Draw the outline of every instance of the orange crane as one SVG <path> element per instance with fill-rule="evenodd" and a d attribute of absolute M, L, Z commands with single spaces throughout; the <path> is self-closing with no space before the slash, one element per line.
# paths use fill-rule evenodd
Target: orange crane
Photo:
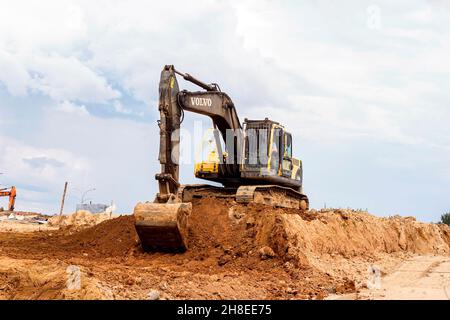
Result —
<path fill-rule="evenodd" d="M 17 187 L 13 186 L 10 188 L 6 188 L 0 189 L 0 197 L 9 197 L 9 202 L 8 211 L 14 211 L 15 200 L 16 196 L 16 188 Z"/>

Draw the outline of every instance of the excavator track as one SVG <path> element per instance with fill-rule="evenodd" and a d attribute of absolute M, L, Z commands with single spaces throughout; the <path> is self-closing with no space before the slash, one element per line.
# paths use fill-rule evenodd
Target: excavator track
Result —
<path fill-rule="evenodd" d="M 275 185 L 257 185 L 241 186 L 237 188 L 230 188 L 220 187 L 204 184 L 197 185 L 184 185 L 180 187 L 178 197 L 184 202 L 191 202 L 195 198 L 210 196 L 220 198 L 234 198 L 236 202 L 244 204 L 253 203 L 257 203 L 276 207 L 291 208 L 305 210 L 309 210 L 309 201 L 307 196 L 291 188 Z"/>
<path fill-rule="evenodd" d="M 309 201 L 307 196 L 290 188 L 276 185 L 254 185 L 250 186 L 242 186 L 238 188 L 236 195 L 236 202 L 241 203 L 248 203 L 253 202 L 277 207 L 290 208 L 305 210 L 309 210 Z"/>
<path fill-rule="evenodd" d="M 178 191 L 178 198 L 182 200 L 182 202 L 192 202 L 194 198 L 208 197 L 208 196 L 212 197 L 221 198 L 235 198 L 237 188 L 231 188 L 219 187 L 206 184 L 193 184 L 191 185 L 181 185 Z"/>

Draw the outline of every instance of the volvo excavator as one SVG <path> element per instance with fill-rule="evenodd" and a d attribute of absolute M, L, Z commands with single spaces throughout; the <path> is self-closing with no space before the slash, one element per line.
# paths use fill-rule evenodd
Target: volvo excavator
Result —
<path fill-rule="evenodd" d="M 207 84 L 186 73 L 179 72 L 173 65 L 166 65 L 161 72 L 159 87 L 159 108 L 160 117 L 158 124 L 160 129 L 159 156 L 162 171 L 155 176 L 160 188 L 153 202 L 138 203 L 134 208 L 135 226 L 144 251 L 175 250 L 183 251 L 188 249 L 188 223 L 194 197 L 210 196 L 215 197 L 232 197 L 239 203 L 255 202 L 277 207 L 296 208 L 300 210 L 308 210 L 309 204 L 308 197 L 303 193 L 302 172 L 302 161 L 292 156 L 292 136 L 281 124 L 266 118 L 262 120 L 245 120 L 241 124 L 233 100 L 215 84 Z M 215 144 L 215 149 L 206 160 L 195 164 L 195 177 L 221 184 L 222 187 L 205 184 L 181 185 L 179 179 L 179 160 L 180 128 L 186 111 L 210 117 L 212 121 Z M 177 79 L 177 75 L 203 89 L 195 92 L 184 90 L 180 91 Z"/>

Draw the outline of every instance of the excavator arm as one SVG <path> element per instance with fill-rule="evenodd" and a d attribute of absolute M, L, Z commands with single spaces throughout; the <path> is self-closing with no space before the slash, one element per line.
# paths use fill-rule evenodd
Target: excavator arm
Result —
<path fill-rule="evenodd" d="M 242 128 L 234 105 L 230 97 L 221 91 L 217 84 L 206 84 L 188 74 L 176 71 L 173 65 L 166 65 L 161 73 L 159 88 L 159 106 L 160 118 L 158 122 L 160 133 L 159 161 L 161 166 L 161 171 L 155 177 L 159 185 L 159 191 L 153 203 L 138 203 L 134 210 L 135 224 L 142 246 L 147 250 L 156 249 L 178 249 L 185 250 L 187 246 L 187 217 L 191 211 L 191 203 L 182 203 L 177 195 L 179 186 L 179 164 L 180 128 L 185 110 L 210 117 L 216 130 L 215 136 L 218 141 L 220 135 L 227 145 L 227 154 L 231 154 L 231 157 L 225 157 L 220 147 L 220 143 L 216 140 L 220 158 L 224 161 L 218 170 L 228 177 L 239 175 L 239 162 L 235 160 L 240 150 L 242 137 Z M 176 74 L 206 90 L 204 91 L 192 92 L 184 90 L 180 92 Z"/>
<path fill-rule="evenodd" d="M 161 166 L 161 173 L 156 175 L 159 185 L 159 191 L 156 202 L 165 203 L 172 200 L 176 196 L 179 185 L 179 147 L 180 139 L 179 130 L 185 110 L 191 112 L 207 116 L 211 118 L 215 129 L 219 132 L 222 138 L 230 147 L 233 155 L 231 163 L 227 163 L 227 159 L 224 159 L 217 133 L 215 135 L 219 156 L 224 163 L 221 167 L 221 171 L 228 176 L 235 176 L 239 174 L 238 164 L 235 160 L 238 153 L 242 136 L 242 128 L 234 105 L 230 97 L 225 93 L 221 92 L 217 84 L 206 84 L 188 74 L 178 72 L 173 65 L 166 65 L 161 73 L 159 88 L 159 105 L 160 119 L 158 123 L 160 130 L 160 142 L 159 159 Z M 184 79 L 197 85 L 207 91 L 191 92 L 186 90 L 180 91 L 176 75 L 181 75 Z"/>

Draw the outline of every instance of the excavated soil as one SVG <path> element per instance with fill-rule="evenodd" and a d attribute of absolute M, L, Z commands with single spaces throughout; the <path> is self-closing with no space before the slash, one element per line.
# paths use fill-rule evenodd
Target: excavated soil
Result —
<path fill-rule="evenodd" d="M 81 230 L 64 227 L 59 230 L 27 233 L 0 232 L 0 298 L 7 299 L 23 298 L 42 299 L 76 298 L 89 299 L 144 299 L 157 293 L 161 299 L 239 299 L 321 299 L 330 294 L 355 292 L 364 286 L 368 267 L 377 264 L 383 273 L 388 273 L 403 260 L 414 255 L 449 255 L 450 228 L 443 225 L 420 223 L 411 218 L 377 218 L 366 213 L 347 210 L 311 211 L 305 213 L 292 209 L 279 209 L 256 204 L 240 205 L 228 199 L 203 198 L 194 200 L 192 213 L 189 219 L 189 250 L 184 253 L 146 253 L 141 250 L 134 226 L 133 216 L 121 216 Z M 79 266 L 81 274 L 81 289 L 69 290 L 66 284 L 68 266 Z"/>
<path fill-rule="evenodd" d="M 94 214 L 88 211 L 80 210 L 76 212 L 69 215 L 54 216 L 48 219 L 48 224 L 51 226 L 65 227 L 67 228 L 69 227 L 73 229 L 81 229 L 86 227 L 93 226 L 102 222 L 110 219 L 114 217 L 111 213 L 98 213 Z"/>

